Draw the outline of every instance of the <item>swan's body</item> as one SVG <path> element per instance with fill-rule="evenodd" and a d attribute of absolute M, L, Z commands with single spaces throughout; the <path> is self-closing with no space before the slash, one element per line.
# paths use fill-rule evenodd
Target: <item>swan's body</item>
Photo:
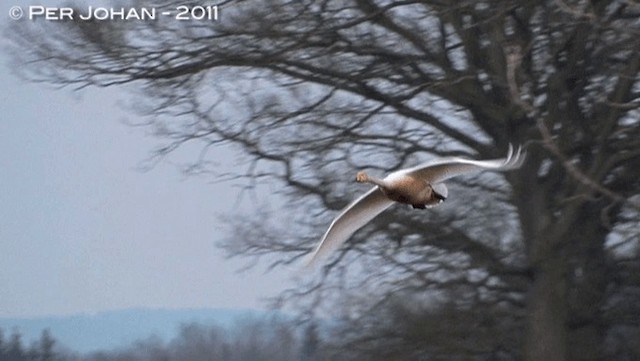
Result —
<path fill-rule="evenodd" d="M 372 177 L 361 171 L 356 174 L 356 182 L 374 184 L 373 188 L 346 207 L 333 221 L 309 260 L 309 264 L 313 264 L 316 260 L 327 255 L 348 240 L 350 236 L 395 202 L 408 204 L 415 208 L 423 209 L 437 205 L 445 200 L 448 194 L 444 181 L 455 176 L 465 173 L 484 170 L 506 170 L 518 168 L 522 164 L 524 157 L 519 147 L 515 153 L 510 145 L 508 154 L 506 158 L 481 161 L 458 158 L 449 158 L 394 172 L 382 179 Z"/>
<path fill-rule="evenodd" d="M 445 200 L 447 195 L 447 191 L 443 184 L 439 184 L 435 188 L 427 181 L 415 175 L 408 173 L 395 172 L 383 179 L 379 179 L 368 176 L 366 173 L 361 171 L 356 174 L 356 181 L 362 183 L 370 183 L 376 185 L 379 190 L 391 201 L 409 204 L 414 208 L 418 208 L 423 209 L 429 206 L 433 206 Z"/>

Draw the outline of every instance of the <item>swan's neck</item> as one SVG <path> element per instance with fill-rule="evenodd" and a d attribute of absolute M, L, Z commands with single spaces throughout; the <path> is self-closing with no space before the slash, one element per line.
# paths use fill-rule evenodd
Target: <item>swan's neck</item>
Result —
<path fill-rule="evenodd" d="M 367 183 L 371 184 L 376 185 L 382 188 L 386 188 L 387 187 L 387 183 L 385 180 L 370 176 L 363 171 L 361 171 L 357 173 L 356 177 L 356 181 L 360 183 Z"/>

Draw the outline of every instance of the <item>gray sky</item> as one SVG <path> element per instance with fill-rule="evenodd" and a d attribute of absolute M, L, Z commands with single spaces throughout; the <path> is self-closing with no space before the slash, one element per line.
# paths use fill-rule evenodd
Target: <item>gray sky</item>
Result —
<path fill-rule="evenodd" d="M 205 177 L 185 178 L 172 162 L 163 162 L 147 173 L 135 169 L 149 154 L 157 140 L 145 135 L 144 129 L 125 126 L 121 119 L 133 120 L 135 116 L 114 104 L 128 95 L 120 89 L 91 89 L 78 94 L 67 90 L 54 90 L 41 84 L 26 83 L 12 75 L 4 51 L 0 54 L 0 110 L 0 317 L 25 317 L 87 313 L 133 307 L 174 308 L 197 307 L 223 307 L 260 308 L 265 306 L 262 298 L 275 295 L 288 285 L 285 272 L 264 274 L 260 269 L 237 274 L 244 261 L 227 261 L 215 246 L 215 242 L 226 236 L 218 223 L 218 214 L 232 211 L 238 190 L 229 183 L 215 184 Z M 0 4 L 0 26 L 12 25 L 8 15 L 10 6 L 35 4 L 29 1 L 14 0 Z M 216 150 L 221 157 L 228 157 L 229 150 Z"/>

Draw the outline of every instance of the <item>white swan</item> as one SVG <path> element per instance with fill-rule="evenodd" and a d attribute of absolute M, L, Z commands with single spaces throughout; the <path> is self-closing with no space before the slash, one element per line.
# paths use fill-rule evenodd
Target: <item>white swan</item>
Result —
<path fill-rule="evenodd" d="M 513 148 L 510 144 L 506 158 L 480 161 L 457 158 L 447 158 L 391 173 L 383 179 L 372 177 L 361 171 L 356 174 L 356 181 L 360 183 L 369 183 L 375 186 L 348 206 L 334 219 L 307 262 L 308 266 L 314 265 L 318 259 L 325 257 L 345 242 L 356 231 L 365 225 L 395 202 L 408 204 L 415 208 L 423 209 L 434 206 L 444 201 L 449 194 L 443 181 L 461 174 L 475 171 L 490 170 L 508 170 L 520 167 L 525 158 L 520 146 L 514 154 Z"/>

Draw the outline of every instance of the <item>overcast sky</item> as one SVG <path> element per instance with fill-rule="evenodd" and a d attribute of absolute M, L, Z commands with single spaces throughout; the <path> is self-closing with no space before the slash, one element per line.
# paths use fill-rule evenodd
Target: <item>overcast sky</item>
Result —
<path fill-rule="evenodd" d="M 231 211 L 239 191 L 229 183 L 215 184 L 205 177 L 185 177 L 171 160 L 160 164 L 150 171 L 142 172 L 136 169 L 157 143 L 157 139 L 145 136 L 145 129 L 124 126 L 122 119 L 134 120 L 135 115 L 116 105 L 117 100 L 126 98 L 128 93 L 118 89 L 93 89 L 76 94 L 68 90 L 54 90 L 41 84 L 26 83 L 12 75 L 3 49 L 0 62 L 0 217 L 0 317 L 26 317 L 88 313 L 134 307 L 173 308 L 212 307 L 263 308 L 263 297 L 275 295 L 288 286 L 286 272 L 264 274 L 261 270 L 237 273 L 244 261 L 226 261 L 215 243 L 226 235 L 220 226 L 217 215 Z M 13 0 L 0 5 L 2 29 L 11 24 L 8 14 L 12 5 L 29 6 L 31 1 Z M 229 155 L 228 150 L 216 150 L 221 158 Z"/>

